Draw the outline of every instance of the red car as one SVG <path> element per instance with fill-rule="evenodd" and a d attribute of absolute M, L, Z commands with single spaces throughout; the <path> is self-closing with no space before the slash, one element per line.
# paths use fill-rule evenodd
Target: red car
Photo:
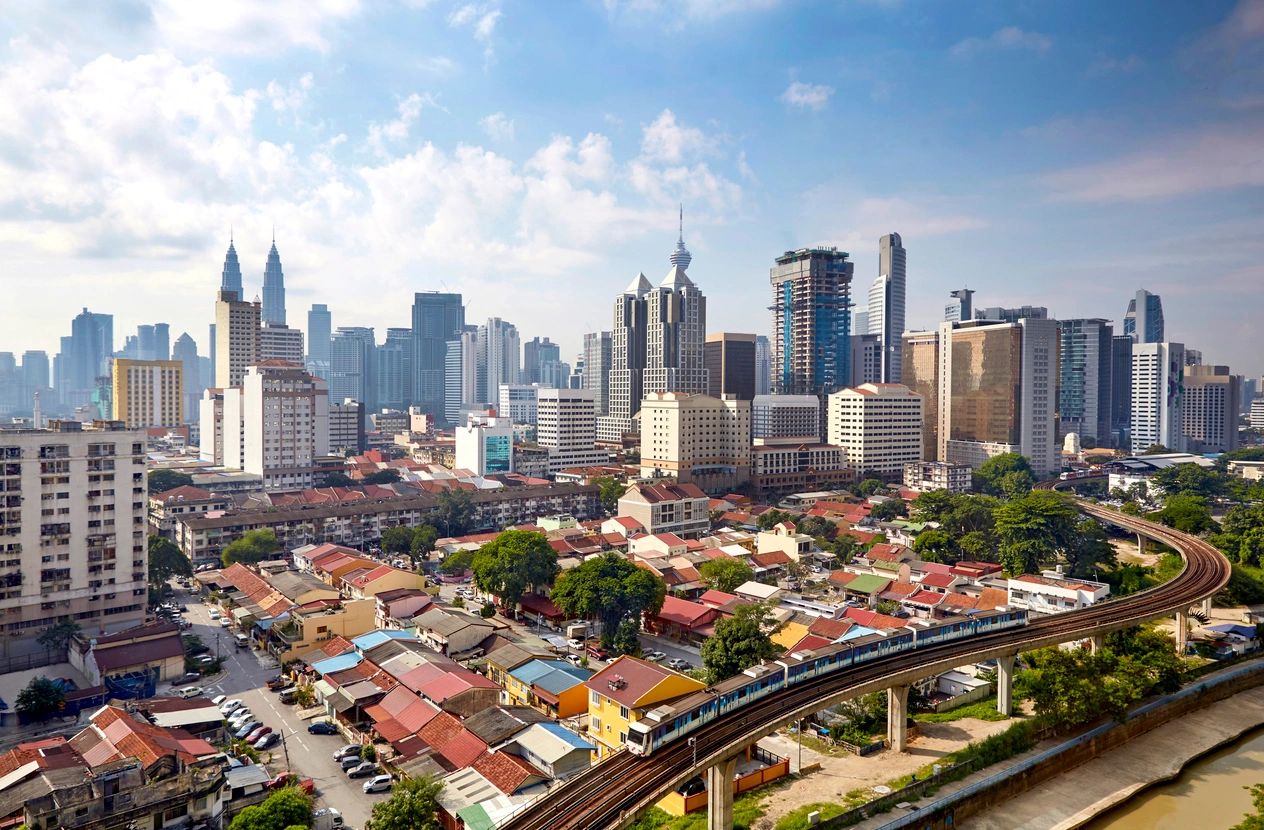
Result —
<path fill-rule="evenodd" d="M 313 794 L 315 789 L 314 779 L 308 778 L 301 778 L 293 773 L 283 772 L 279 774 L 266 785 L 269 790 L 278 789 L 288 786 L 297 786 L 301 788 L 303 792 L 309 795 Z"/>
<path fill-rule="evenodd" d="M 265 726 L 260 726 L 249 734 L 244 740 L 248 743 L 253 744 L 259 739 L 273 731 L 271 727 Z"/>

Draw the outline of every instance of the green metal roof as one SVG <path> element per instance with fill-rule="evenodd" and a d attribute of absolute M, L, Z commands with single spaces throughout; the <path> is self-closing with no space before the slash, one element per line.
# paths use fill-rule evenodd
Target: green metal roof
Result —
<path fill-rule="evenodd" d="M 886 588 L 893 580 L 883 576 L 868 574 L 863 574 L 858 576 L 844 587 L 846 591 L 870 594 L 874 594 L 886 589 Z"/>

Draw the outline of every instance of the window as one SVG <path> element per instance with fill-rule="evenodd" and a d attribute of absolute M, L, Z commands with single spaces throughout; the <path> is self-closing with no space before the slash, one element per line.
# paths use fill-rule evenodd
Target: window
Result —
<path fill-rule="evenodd" d="M 621 705 L 620 710 L 620 716 L 625 720 L 627 720 L 629 716 L 629 711 L 627 707 Z"/>

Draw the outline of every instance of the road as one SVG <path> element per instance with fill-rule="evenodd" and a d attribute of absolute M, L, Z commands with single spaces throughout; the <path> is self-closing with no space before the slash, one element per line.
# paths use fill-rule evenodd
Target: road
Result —
<path fill-rule="evenodd" d="M 362 789 L 363 780 L 349 780 L 332 757 L 332 753 L 347 742 L 340 736 L 311 735 L 307 731 L 308 722 L 297 717 L 295 707 L 281 704 L 275 694 L 266 689 L 266 681 L 276 675 L 278 670 L 274 660 L 260 652 L 234 647 L 232 630 L 223 628 L 209 618 L 210 607 L 193 597 L 178 593 L 176 600 L 189 606 L 185 616 L 194 626 L 184 633 L 195 633 L 214 651 L 217 647 L 224 658 L 225 672 L 204 685 L 208 698 L 223 694 L 242 700 L 262 723 L 281 732 L 284 742 L 263 755 L 264 762 L 270 772 L 276 773 L 287 769 L 316 781 L 318 807 L 333 806 L 341 812 L 347 825 L 352 828 L 363 828 L 376 801 L 386 798 L 389 794 L 365 794 Z"/>

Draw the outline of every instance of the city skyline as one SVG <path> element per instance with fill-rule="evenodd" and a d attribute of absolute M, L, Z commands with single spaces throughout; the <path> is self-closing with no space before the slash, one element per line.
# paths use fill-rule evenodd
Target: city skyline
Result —
<path fill-rule="evenodd" d="M 114 315 L 120 332 L 158 318 L 202 341 L 230 227 L 245 265 L 244 300 L 262 293 L 261 269 L 274 224 L 285 258 L 290 315 L 325 302 L 339 322 L 382 330 L 408 324 L 407 299 L 417 291 L 461 292 L 474 319 L 515 319 L 525 339 L 550 335 L 572 359 L 584 333 L 607 327 L 608 295 L 640 272 L 658 273 L 680 200 L 699 284 L 717 286 L 709 311 L 713 329 L 767 334 L 763 274 L 781 251 L 830 243 L 848 251 L 865 283 L 877 272 L 877 238 L 898 229 L 911 251 L 907 328 L 934 328 L 950 290 L 969 286 L 981 306 L 1048 305 L 1053 317 L 1122 319 L 1127 296 L 1143 287 L 1166 298 L 1167 334 L 1248 375 L 1264 370 L 1251 343 L 1262 275 L 1253 218 L 1260 208 L 1256 131 L 1260 83 L 1250 64 L 1225 71 L 1218 58 L 1260 41 L 1250 21 L 1258 2 L 1173 5 L 1157 16 L 1138 4 L 987 11 L 888 2 L 802 8 L 769 0 L 749 3 L 579 5 L 571 24 L 591 43 L 651 69 L 624 98 L 609 98 L 606 69 L 581 79 L 553 54 L 562 36 L 531 9 L 432 3 L 421 9 L 370 10 L 353 3 L 327 12 L 283 5 L 270 12 L 223 9 L 211 35 L 192 39 L 193 22 L 164 6 L 133 15 L 94 10 L 96 27 L 63 27 L 56 12 L 15 14 L 0 71 L 33 79 L 15 106 L 12 139 L 40 132 L 49 153 L 0 165 L 26 209 L 0 222 L 12 241 L 13 268 L 42 274 L 9 289 L 25 313 L 4 331 L 0 350 L 55 350 L 75 307 Z M 790 34 L 847 31 L 851 48 L 806 58 Z M 759 54 L 749 68 L 722 78 L 707 66 L 737 54 Z M 126 142 L 132 128 L 151 132 L 162 149 L 144 157 Z M 545 281 L 566 284 L 574 312 L 558 315 Z M 393 73 L 377 92 L 359 93 L 389 62 Z M 895 19 L 904 25 L 901 43 L 875 37 Z M 42 132 L 21 127 L 48 117 Z"/>

